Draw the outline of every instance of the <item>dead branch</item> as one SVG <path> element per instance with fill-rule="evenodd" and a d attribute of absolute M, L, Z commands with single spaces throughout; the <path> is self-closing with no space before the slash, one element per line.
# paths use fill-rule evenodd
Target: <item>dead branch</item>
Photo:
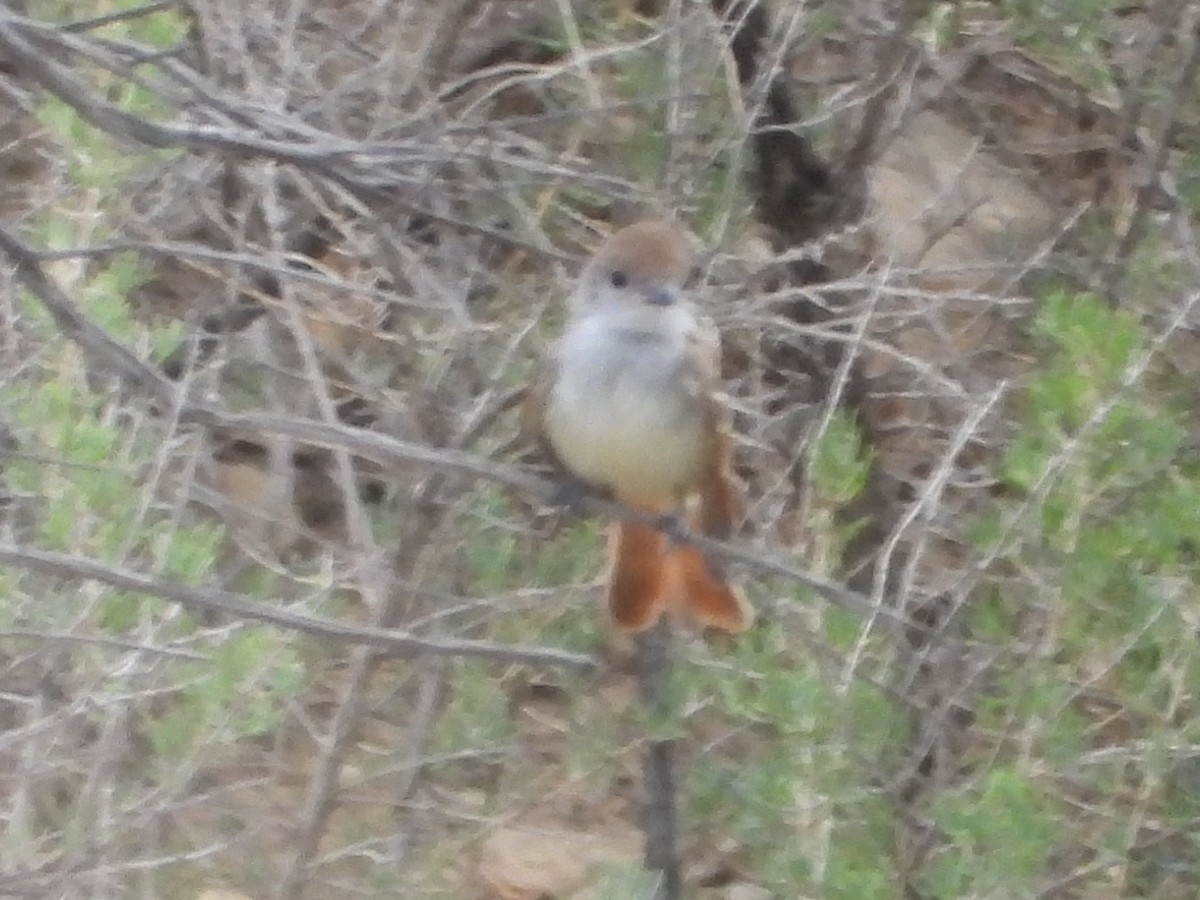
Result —
<path fill-rule="evenodd" d="M 1160 179 L 1166 170 L 1177 135 L 1183 126 L 1183 113 L 1194 100 L 1193 88 L 1200 68 L 1200 6 L 1192 2 L 1180 16 L 1180 31 L 1186 36 L 1187 46 L 1177 79 L 1172 87 L 1163 121 L 1158 134 L 1151 145 L 1152 155 L 1147 161 L 1144 172 L 1139 173 L 1139 182 L 1132 213 L 1125 229 L 1118 241 L 1108 266 L 1108 277 L 1104 279 L 1105 295 L 1114 307 L 1119 301 L 1118 294 L 1127 273 L 1127 264 L 1137 244 L 1142 240 L 1152 211 L 1154 198 L 1160 191 Z"/>
<path fill-rule="evenodd" d="M 389 629 L 350 625 L 266 605 L 261 601 L 218 589 L 203 587 L 191 588 L 100 563 L 93 559 L 31 548 L 0 544 L 0 563 L 58 578 L 95 581 L 117 588 L 176 603 L 192 611 L 214 612 L 344 643 L 365 645 L 384 657 L 413 657 L 425 654 L 471 657 L 505 662 L 555 666 L 587 672 L 597 667 L 597 661 L 589 657 L 548 648 L 509 646 L 483 641 L 459 640 L 420 637 Z"/>

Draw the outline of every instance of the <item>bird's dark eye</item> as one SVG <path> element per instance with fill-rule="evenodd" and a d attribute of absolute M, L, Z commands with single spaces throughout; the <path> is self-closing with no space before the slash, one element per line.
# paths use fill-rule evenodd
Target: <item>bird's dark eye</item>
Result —
<path fill-rule="evenodd" d="M 622 270 L 614 270 L 610 275 L 610 282 L 613 287 L 622 288 L 628 284 L 628 276 Z"/>

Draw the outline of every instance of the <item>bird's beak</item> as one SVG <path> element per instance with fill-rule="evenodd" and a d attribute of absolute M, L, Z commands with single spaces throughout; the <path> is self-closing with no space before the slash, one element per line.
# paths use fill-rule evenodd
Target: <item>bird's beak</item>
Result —
<path fill-rule="evenodd" d="M 662 285 L 651 288 L 646 292 L 645 299 L 650 305 L 662 307 L 667 307 L 675 304 L 679 300 L 680 294 L 680 290 L 676 287 L 672 285 Z"/>

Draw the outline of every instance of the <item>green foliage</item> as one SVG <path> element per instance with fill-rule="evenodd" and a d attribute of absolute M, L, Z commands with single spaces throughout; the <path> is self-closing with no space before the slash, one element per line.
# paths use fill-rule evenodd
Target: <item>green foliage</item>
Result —
<path fill-rule="evenodd" d="M 156 156 L 160 158 L 170 155 L 167 151 L 148 151 L 130 152 L 128 148 L 91 125 L 70 106 L 55 98 L 48 98 L 39 105 L 36 114 L 51 136 L 71 151 L 65 156 L 67 176 L 75 186 L 94 195 L 85 194 L 76 200 L 81 204 L 95 202 L 101 198 L 107 203 L 118 203 L 122 197 L 121 186 Z M 134 93 L 138 106 L 153 107 L 159 102 L 144 88 L 129 87 L 127 92 Z M 61 234 L 48 224 L 45 232 L 51 246 L 64 246 L 66 242 L 57 242 L 52 239 Z M 66 211 L 60 210 L 50 214 L 56 216 Z M 142 114 L 152 118 L 147 109 Z M 104 223 L 95 223 L 102 230 Z"/>
<path fill-rule="evenodd" d="M 1182 175 L 1180 189 L 1180 195 L 1194 213 L 1200 213 L 1200 149 L 1190 147 L 1183 151 L 1185 155 L 1185 160 L 1181 168 Z"/>
<path fill-rule="evenodd" d="M 668 76 L 667 55 L 660 44 L 625 56 L 615 79 L 615 94 L 636 107 L 630 114 L 636 116 L 637 127 L 628 129 L 618 150 L 628 174 L 643 184 L 662 185 L 670 161 L 673 174 L 687 173 L 690 186 L 687 213 L 691 224 L 703 235 L 740 198 L 739 177 L 730 148 L 735 146 L 736 117 L 730 115 L 721 81 L 726 74 L 716 62 L 702 69 L 699 61 L 691 62 L 682 105 L 688 111 L 689 129 L 686 141 L 669 124 L 669 99 L 678 99 L 679 86 L 673 85 Z"/>
<path fill-rule="evenodd" d="M 222 529 L 210 522 L 192 521 L 153 494 L 164 486 L 145 476 L 155 471 L 163 449 L 160 426 L 130 403 L 87 372 L 78 348 L 62 339 L 43 317 L 28 317 L 21 339 L 40 343 L 39 365 L 28 366 L 23 377 L 0 385 L 0 401 L 29 455 L 5 461 L 6 488 L 37 501 L 27 506 L 28 537 L 42 549 L 56 550 L 120 569 L 131 569 L 184 585 L 200 585 L 210 579 L 224 535 Z M 128 728 L 149 741 L 143 771 L 168 780 L 185 776 L 193 768 L 199 748 L 224 747 L 277 730 L 290 700 L 305 686 L 293 641 L 267 629 L 246 630 L 211 643 L 198 633 L 197 623 L 161 600 L 89 583 L 40 584 L 35 580 L 4 580 L 0 585 L 0 620 L 115 638 L 114 646 L 167 645 L 178 639 L 205 659 L 188 663 L 165 655 L 148 672 L 142 663 L 137 681 L 113 673 L 111 654 L 104 643 L 68 643 L 71 672 L 114 692 L 118 707 L 130 703 L 127 698 L 149 688 L 155 703 L 131 702 Z M 145 275 L 132 258 L 121 256 L 97 271 L 76 291 L 83 313 L 132 346 L 148 344 L 146 329 L 132 318 L 125 296 Z M 62 827 L 69 832 L 76 824 L 64 806 Z"/>
<path fill-rule="evenodd" d="M 836 506 L 843 506 L 858 496 L 865 486 L 872 464 L 871 453 L 864 444 L 861 432 L 852 415 L 843 410 L 836 410 L 812 447 L 808 471 L 811 480 L 820 497 Z"/>
<path fill-rule="evenodd" d="M 1019 43 L 1058 66 L 1066 68 L 1074 78 L 1094 89 L 1110 88 L 1113 83 L 1113 72 L 1107 63 L 1108 55 L 1104 51 L 1105 42 L 1113 38 L 1107 27 L 1121 5 L 1115 0 L 1001 0 L 1000 7 L 1013 29 Z"/>
<path fill-rule="evenodd" d="M 30 457 L 13 459 L 5 468 L 6 483 L 18 493 L 39 498 L 34 522 L 38 544 L 47 549 L 75 553 L 118 566 L 126 566 L 129 560 L 147 560 L 151 571 L 185 584 L 200 584 L 210 573 L 222 535 L 221 529 L 207 522 L 184 523 L 148 505 L 136 473 L 148 470 L 160 448 L 160 437 L 149 428 L 133 429 L 115 407 L 113 393 L 91 386 L 77 348 L 57 335 L 45 314 L 29 318 L 24 338 L 43 342 L 42 364 L 23 379 L 0 385 L 0 398 L 16 431 L 33 442 Z M 83 313 L 119 339 L 135 343 L 144 338 L 147 330 L 133 319 L 126 297 L 146 276 L 134 257 L 123 254 L 95 272 L 79 293 Z M 108 592 L 98 606 L 99 621 L 105 629 L 117 634 L 135 626 L 147 602 L 157 609 L 161 604 L 121 592 Z M 79 611 L 68 606 L 46 611 L 68 619 Z M 24 298 L 27 310 L 39 308 L 31 298 Z M 62 596 L 84 598 L 83 594 L 68 593 Z"/>
<path fill-rule="evenodd" d="M 841 651 L 846 651 L 857 641 L 861 633 L 862 625 L 861 618 L 855 614 L 839 608 L 830 608 L 824 613 L 823 620 L 826 637 L 831 647 Z"/>
<path fill-rule="evenodd" d="M 296 650 L 267 628 L 247 628 L 213 646 L 207 660 L 183 667 L 184 685 L 164 712 L 147 720 L 146 731 L 159 763 L 168 773 L 198 744 L 228 746 L 240 740 L 269 734 L 275 731 L 283 721 L 289 701 L 300 693 L 306 681 Z"/>
<path fill-rule="evenodd" d="M 609 898 L 624 900 L 653 900 L 657 895 L 658 876 L 654 873 L 645 870 L 611 865 L 601 866 L 595 874 L 595 879 L 591 884 L 589 894 L 601 900 Z"/>
<path fill-rule="evenodd" d="M 500 490 L 481 490 L 473 514 L 479 527 L 470 528 L 462 550 L 464 585 L 471 597 L 502 597 L 509 592 L 536 592 L 534 601 L 517 609 L 502 609 L 489 635 L 494 640 L 528 644 L 535 641 L 583 653 L 593 652 L 601 638 L 603 625 L 592 606 L 581 616 L 563 601 L 569 594 L 563 586 L 592 579 L 603 567 L 603 522 L 590 518 L 574 521 L 568 512 L 552 539 L 532 541 L 500 523 L 514 517 L 511 501 Z"/>
<path fill-rule="evenodd" d="M 469 540 L 464 547 L 464 555 L 471 582 L 482 595 L 497 593 L 508 584 L 514 565 L 514 555 L 517 550 L 517 538 L 514 532 L 503 530 L 499 527 L 490 527 L 475 539 Z M 484 519 L 493 519 L 497 510 L 507 504 L 500 491 L 482 491 L 477 507 L 477 515 Z"/>
<path fill-rule="evenodd" d="M 150 160 L 170 157 L 172 152 L 139 147 L 136 152 L 87 123 L 71 106 L 51 96 L 42 100 L 36 111 L 38 118 L 63 151 L 68 174 L 73 185 L 85 192 L 103 192 L 106 202 L 116 202 L 122 195 L 121 187 Z M 157 74 L 152 65 L 138 66 L 133 69 L 142 82 L 108 70 L 98 65 L 80 66 L 90 85 L 106 94 L 106 99 L 124 111 L 151 121 L 160 121 L 169 117 L 170 109 L 148 84 Z M 107 23 L 91 33 L 110 40 L 140 44 L 149 49 L 174 47 L 183 40 L 188 30 L 187 19 L 174 10 L 166 9 Z M 141 0 L 113 0 L 86 2 L 43 1 L 32 3 L 31 14 L 49 22 L 67 22 L 139 8 L 145 5 Z M 62 246 L 66 244 L 52 241 L 50 246 Z M 80 199 L 93 200 L 85 194 Z"/>
<path fill-rule="evenodd" d="M 730 110 L 726 63 L 719 54 L 698 53 L 696 44 L 685 49 L 680 82 L 672 78 L 667 41 L 656 24 L 628 14 L 628 3 L 591 3 L 578 7 L 578 39 L 587 46 L 609 50 L 615 45 L 630 43 L 616 57 L 604 52 L 589 64 L 587 75 L 573 65 L 546 87 L 553 106 L 575 115 L 583 104 L 603 103 L 606 128 L 594 130 L 591 138 L 605 145 L 600 151 L 604 158 L 615 161 L 621 176 L 647 187 L 653 196 L 669 179 L 689 186 L 685 204 L 678 212 L 702 235 L 744 199 L 735 149 L 740 143 L 741 122 Z M 604 208 L 611 202 L 610 194 L 566 183 L 558 194 L 564 222 L 575 218 L 572 209 Z M 543 42 L 566 55 L 575 51 L 565 27 Z M 673 124 L 669 112 L 674 104 L 681 114 Z M 658 35 L 643 46 L 635 45 Z"/>
<path fill-rule="evenodd" d="M 814 895 L 843 898 L 890 896 L 890 846 L 895 837 L 889 798 L 877 788 L 873 774 L 886 747 L 902 747 L 909 727 L 891 700 L 874 685 L 856 679 L 840 690 L 835 675 L 785 649 L 783 633 L 769 628 L 760 640 L 747 640 L 738 646 L 732 667 L 750 677 L 736 678 L 721 670 L 693 680 L 694 697 L 719 696 L 722 708 L 744 732 L 745 750 L 696 761 L 689 768 L 688 816 L 747 848 L 757 878 L 793 895 L 803 886 Z M 830 627 L 848 636 L 848 623 L 839 621 Z"/>
<path fill-rule="evenodd" d="M 957 793 L 942 792 L 936 800 L 932 816 L 947 838 L 946 847 L 928 869 L 927 885 L 932 897 L 974 897 L 1008 895 L 1034 896 L 1037 879 L 1054 847 L 1055 838 L 1059 835 L 1058 812 L 1047 800 L 1045 789 L 1027 774 L 1011 767 L 997 766 L 985 775 L 979 789 Z"/>
<path fill-rule="evenodd" d="M 92 31 L 110 40 L 136 41 L 156 48 L 166 48 L 178 44 L 187 33 L 187 19 L 171 8 L 142 13 L 128 18 L 118 18 L 102 25 Z M 102 16 L 112 16 L 124 12 L 138 10 L 148 5 L 142 0 L 32 0 L 29 5 L 29 14 L 45 21 L 65 24 Z"/>
<path fill-rule="evenodd" d="M 148 274 L 144 262 L 135 253 L 123 253 L 110 258 L 104 267 L 90 278 L 85 288 L 84 299 L 90 318 L 113 337 L 127 343 L 141 331 L 132 317 L 128 297 L 147 280 Z"/>
<path fill-rule="evenodd" d="M 35 525 L 39 544 L 47 549 L 76 553 L 120 566 L 130 559 L 152 559 L 155 570 L 186 583 L 199 583 L 211 568 L 221 534 L 212 524 L 175 524 L 168 529 L 154 528 L 155 515 L 146 512 L 142 489 L 132 474 L 147 466 L 160 448 L 157 437 L 146 431 L 133 431 L 115 412 L 112 393 L 91 389 L 76 348 L 56 335 L 45 317 L 32 322 L 26 337 L 44 340 L 43 366 L 28 377 L 0 386 L 0 397 L 16 430 L 31 439 L 36 450 L 30 457 L 13 460 L 4 470 L 8 484 L 19 493 L 40 498 Z M 81 293 L 83 312 L 123 339 L 135 338 L 145 330 L 133 321 L 125 297 L 144 276 L 132 257 L 119 257 L 92 278 Z M 109 592 L 98 606 L 99 623 L 107 630 L 118 634 L 136 625 L 145 600 L 120 592 Z M 79 612 L 70 605 L 45 611 L 65 621 Z M 62 596 L 83 599 L 85 595 L 68 593 Z"/>
<path fill-rule="evenodd" d="M 452 703 L 441 718 L 432 750 L 435 755 L 443 753 L 452 754 L 470 750 L 492 750 L 505 745 L 513 738 L 513 727 L 506 696 L 501 682 L 495 678 L 493 670 L 488 664 L 468 659 L 452 660 L 447 682 L 455 686 L 455 695 Z"/>
<path fill-rule="evenodd" d="M 928 888 L 933 896 L 1033 895 L 1058 842 L 1072 842 L 1073 812 L 1056 800 L 1048 782 L 1063 776 L 1076 788 L 1115 805 L 1131 778 L 1153 785 L 1163 777 L 1159 748 L 1185 740 L 1161 713 L 1199 662 L 1191 635 L 1195 594 L 1200 568 L 1193 549 L 1200 544 L 1200 475 L 1185 449 L 1184 398 L 1175 398 L 1179 387 L 1129 375 L 1150 344 L 1146 330 L 1134 314 L 1112 308 L 1094 296 L 1060 291 L 1049 294 L 1031 329 L 1045 355 L 1026 393 L 1023 426 L 1000 463 L 1000 475 L 1015 494 L 984 513 L 972 530 L 976 542 L 1030 579 L 994 585 L 973 604 L 972 636 L 1015 651 L 991 672 L 991 689 L 975 708 L 977 728 L 1002 735 L 1017 725 L 1028 757 L 1011 761 L 987 751 L 978 783 L 961 794 L 940 796 L 935 816 L 947 837 L 946 848 L 928 871 Z M 1081 767 L 1100 741 L 1112 741 L 1139 721 L 1138 750 Z M 1042 645 L 1016 651 L 1013 635 L 1039 633 Z M 1118 853 L 1129 836 L 1098 830 Z M 1170 815 L 1156 802 L 1154 816 Z"/>
<path fill-rule="evenodd" d="M 1111 310 L 1095 297 L 1061 293 L 1050 296 L 1034 327 L 1049 349 L 1046 365 L 1029 386 L 1027 424 L 1004 458 L 1001 469 L 1010 486 L 1026 491 L 1048 484 L 1038 511 L 1037 532 L 1024 531 L 1021 543 L 1031 549 L 1041 542 L 1040 558 L 1051 552 L 1063 574 L 1061 597 L 1073 617 L 1063 639 L 1083 656 L 1122 643 L 1130 633 L 1143 632 L 1120 665 L 1127 675 L 1154 662 L 1131 651 L 1154 641 L 1158 628 L 1143 628 L 1148 616 L 1157 616 L 1169 634 L 1174 614 L 1158 595 L 1156 576 L 1194 571 L 1186 548 L 1200 539 L 1200 482 L 1176 466 L 1185 433 L 1177 418 L 1143 387 L 1123 388 L 1124 372 L 1147 341 L 1140 326 L 1130 314 Z"/>
<path fill-rule="evenodd" d="M 173 481 L 175 470 L 163 437 L 167 419 L 158 419 L 122 389 L 115 377 L 95 369 L 80 347 L 66 340 L 37 298 L 23 293 L 17 341 L 29 362 L 0 386 L 0 405 L 22 444 L 23 455 L 3 461 L 5 489 L 21 499 L 11 521 L 19 524 L 22 541 L 117 569 L 134 571 L 175 583 L 198 586 L 211 580 L 225 536 L 221 527 L 191 517 Z M 0 620 L 77 634 L 82 640 L 65 644 L 62 671 L 90 685 L 103 709 L 128 710 L 130 734 L 148 739 L 148 753 L 139 759 L 140 774 L 183 778 L 196 764 L 198 750 L 270 733 L 279 727 L 287 703 L 303 688 L 304 674 L 292 639 L 267 629 L 248 629 L 212 640 L 200 623 L 165 601 L 91 582 L 5 577 L 0 583 Z M 30 240 L 56 249 L 100 243 L 112 234 L 107 214 L 122 212 L 128 178 L 159 154 L 134 150 L 94 129 L 66 103 L 42 98 L 34 111 L 55 148 L 68 184 L 22 225 Z M 121 254 L 57 262 L 48 268 L 92 322 L 136 352 L 163 352 L 177 344 L 181 327 L 149 328 L 135 317 L 129 298 L 151 274 L 138 255 Z M 97 28 L 105 38 L 170 48 L 184 36 L 188 21 L 173 10 L 166 10 Z M 123 110 L 153 119 L 163 117 L 161 104 L 151 89 L 83 62 L 78 74 Z M 138 8 L 140 0 L 87 3 L 34 2 L 29 13 L 53 22 Z M 187 661 L 169 652 L 174 642 L 186 644 L 186 653 L 201 660 Z M 76 797 L 62 807 L 64 831 L 77 827 L 69 819 Z"/>

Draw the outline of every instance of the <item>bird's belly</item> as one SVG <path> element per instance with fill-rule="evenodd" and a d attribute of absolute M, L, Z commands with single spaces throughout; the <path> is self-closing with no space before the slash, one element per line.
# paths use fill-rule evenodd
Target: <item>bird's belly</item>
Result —
<path fill-rule="evenodd" d="M 546 434 L 562 463 L 584 481 L 611 489 L 616 496 L 628 502 L 665 508 L 675 504 L 681 495 L 696 487 L 703 459 L 703 419 L 692 398 L 679 389 L 655 390 L 631 378 L 619 378 L 601 390 L 588 390 L 563 379 L 552 393 L 546 415 Z"/>

